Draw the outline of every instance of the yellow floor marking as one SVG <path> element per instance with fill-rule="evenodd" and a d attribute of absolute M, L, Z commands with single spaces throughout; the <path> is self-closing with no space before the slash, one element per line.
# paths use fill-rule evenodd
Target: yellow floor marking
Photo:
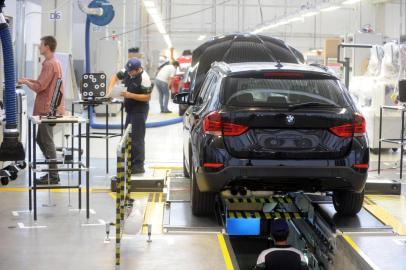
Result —
<path fill-rule="evenodd" d="M 164 207 L 164 203 L 150 202 L 148 202 L 146 212 L 144 218 L 144 225 L 152 224 L 152 234 L 162 234 Z M 146 234 L 148 233 L 148 229 L 145 225 L 142 230 L 142 234 Z"/>
<path fill-rule="evenodd" d="M 26 187 L 1 187 L 0 190 L 0 192 L 28 192 L 30 188 Z M 110 189 L 90 188 L 90 193 L 106 193 L 110 191 Z M 68 193 L 69 191 L 68 189 L 50 189 L 50 192 L 55 193 Z M 76 188 L 72 188 L 70 189 L 70 193 L 77 193 L 78 191 L 78 189 Z M 46 189 L 37 189 L 37 192 L 48 192 L 48 190 Z M 82 188 L 82 193 L 85 192 L 86 192 L 86 188 Z"/>
<path fill-rule="evenodd" d="M 382 222 L 387 225 L 392 227 L 394 231 L 400 235 L 405 236 L 406 234 L 406 224 L 402 223 L 402 221 L 398 218 L 391 214 L 388 210 L 381 206 L 375 203 L 374 201 L 380 199 L 388 200 L 389 198 L 390 197 L 379 196 L 375 196 L 369 195 L 368 198 L 373 203 L 365 204 L 363 206 L 364 208 L 371 213 Z M 398 197 L 403 197 L 401 196 L 397 196 L 399 201 L 401 201 L 402 200 Z M 396 208 L 401 210 L 402 206 L 398 206 L 400 207 Z M 391 196 L 393 201 L 394 197 L 392 196 Z"/>
<path fill-rule="evenodd" d="M 130 196 L 131 198 L 136 199 L 143 199 L 148 197 L 149 193 L 145 192 L 132 192 Z M 109 195 L 111 197 L 115 200 L 116 198 L 116 193 L 114 192 L 110 192 Z"/>
<path fill-rule="evenodd" d="M 343 237 L 350 246 L 362 257 L 373 270 L 379 270 L 380 268 L 367 256 L 353 240 L 349 235 L 343 234 Z"/>
<path fill-rule="evenodd" d="M 225 241 L 223 234 L 217 234 L 217 236 L 220 248 L 221 249 L 224 260 L 226 267 L 227 270 L 234 270 L 234 269 L 230 255 L 226 244 Z"/>

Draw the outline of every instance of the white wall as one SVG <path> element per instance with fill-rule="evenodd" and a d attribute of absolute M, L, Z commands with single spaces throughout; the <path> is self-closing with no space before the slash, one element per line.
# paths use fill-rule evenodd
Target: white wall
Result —
<path fill-rule="evenodd" d="M 26 13 L 27 15 L 25 19 L 25 39 L 26 47 L 25 45 L 26 53 L 26 61 L 33 61 L 33 55 L 34 45 L 40 43 L 41 33 L 41 13 L 42 9 L 40 5 L 29 2 L 27 2 L 26 9 Z"/>

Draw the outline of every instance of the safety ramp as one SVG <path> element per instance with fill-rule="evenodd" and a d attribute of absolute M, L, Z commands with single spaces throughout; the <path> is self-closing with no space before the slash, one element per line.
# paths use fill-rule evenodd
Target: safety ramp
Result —
<path fill-rule="evenodd" d="M 182 172 L 173 170 L 168 176 L 166 183 L 166 189 L 165 189 L 167 197 L 164 211 L 163 230 L 166 233 L 218 233 L 222 232 L 223 228 L 215 215 L 204 217 L 197 217 L 192 214 L 190 201 L 191 197 L 190 190 L 190 179 L 185 177 Z"/>
<path fill-rule="evenodd" d="M 362 209 L 359 214 L 353 217 L 344 217 L 337 214 L 332 204 L 331 197 L 327 196 L 303 194 L 294 194 L 294 196 L 261 198 L 241 198 L 225 199 L 223 218 L 226 232 L 224 236 L 234 269 L 251 269 L 255 266 L 258 255 L 261 251 L 270 247 L 271 243 L 269 239 L 269 222 L 274 218 L 283 218 L 288 221 L 291 233 L 289 241 L 294 246 L 302 250 L 308 259 L 310 269 L 406 269 L 406 237 L 402 237 L 395 234 L 391 227 L 387 226 L 367 210 Z M 268 213 L 260 212 L 260 203 L 263 203 L 263 210 L 267 207 L 274 208 Z M 379 241 L 386 243 L 385 251 L 379 252 L 382 247 Z M 275 203 L 280 205 L 275 207 Z"/>

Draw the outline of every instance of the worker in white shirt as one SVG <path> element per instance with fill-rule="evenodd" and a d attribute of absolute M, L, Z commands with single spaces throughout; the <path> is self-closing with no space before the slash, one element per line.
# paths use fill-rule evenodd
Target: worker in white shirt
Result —
<path fill-rule="evenodd" d="M 161 68 L 158 73 L 155 79 L 155 85 L 156 85 L 159 92 L 159 101 L 160 105 L 161 113 L 171 113 L 168 108 L 169 96 L 170 95 L 169 91 L 169 85 L 171 85 L 171 82 L 174 76 L 175 76 L 176 70 L 179 66 L 179 62 L 175 61 L 171 63 L 173 64 L 166 65 Z"/>

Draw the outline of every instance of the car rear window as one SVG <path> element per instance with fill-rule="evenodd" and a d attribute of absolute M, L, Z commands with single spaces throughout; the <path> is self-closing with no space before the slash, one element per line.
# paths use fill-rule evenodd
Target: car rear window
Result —
<path fill-rule="evenodd" d="M 305 103 L 312 103 L 325 104 L 326 106 L 347 107 L 348 104 L 344 96 L 343 90 L 339 85 L 338 80 L 326 78 L 251 78 L 246 77 L 230 77 L 226 78 L 223 84 L 223 103 L 227 105 L 245 107 L 287 107 Z"/>

